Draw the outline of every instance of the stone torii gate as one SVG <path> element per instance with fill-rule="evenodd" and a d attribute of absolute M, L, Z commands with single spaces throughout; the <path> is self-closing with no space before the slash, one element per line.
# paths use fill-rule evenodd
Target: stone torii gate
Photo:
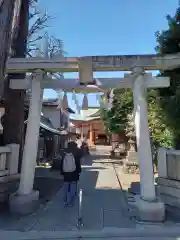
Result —
<path fill-rule="evenodd" d="M 132 88 L 134 100 L 135 118 L 135 124 L 140 172 L 141 193 L 136 202 L 139 213 L 140 220 L 153 221 L 160 221 L 164 219 L 165 212 L 164 205 L 160 200 L 156 198 L 154 183 L 154 179 L 152 159 L 150 144 L 150 140 L 148 128 L 148 118 L 146 96 L 146 88 L 169 87 L 169 78 L 153 78 L 151 74 L 145 72 L 145 70 L 153 70 L 174 68 L 180 66 L 180 55 L 159 56 L 155 55 L 139 55 L 137 56 L 101 56 L 91 57 L 69 58 L 58 60 L 40 58 L 20 59 L 10 59 L 7 64 L 8 72 L 31 72 L 30 81 L 22 80 L 11 80 L 10 87 L 16 89 L 23 88 L 27 88 L 30 84 L 32 92 L 29 113 L 25 144 L 23 158 L 21 176 L 19 189 L 16 194 L 11 196 L 10 201 L 11 210 L 17 212 L 30 211 L 39 198 L 38 192 L 33 191 L 34 176 L 36 164 L 37 148 L 39 132 L 40 114 L 42 102 L 42 88 L 57 88 L 66 90 L 85 91 L 100 92 L 108 90 L 110 88 Z M 124 78 L 94 79 L 92 73 L 96 71 L 132 71 L 132 74 L 126 74 Z M 46 72 L 79 72 L 79 79 L 72 79 L 56 80 L 47 76 Z M 95 82 L 95 86 L 91 85 Z"/>

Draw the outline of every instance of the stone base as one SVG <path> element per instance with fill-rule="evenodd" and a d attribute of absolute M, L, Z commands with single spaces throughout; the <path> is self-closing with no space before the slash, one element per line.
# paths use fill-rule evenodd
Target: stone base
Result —
<path fill-rule="evenodd" d="M 127 174 L 138 174 L 140 173 L 138 160 L 137 153 L 138 152 L 132 151 L 128 151 L 127 154 L 126 160 L 125 160 L 123 168 L 123 172 Z"/>
<path fill-rule="evenodd" d="M 164 203 L 157 199 L 157 201 L 151 202 L 145 201 L 138 196 L 136 198 L 136 205 L 138 213 L 138 220 L 142 221 L 155 222 L 161 222 L 165 220 L 165 208 Z"/>
<path fill-rule="evenodd" d="M 129 164 L 129 162 L 125 162 L 123 166 L 123 173 L 128 174 L 139 174 L 140 173 L 139 166 L 137 163 L 130 162 Z"/>
<path fill-rule="evenodd" d="M 180 208 L 180 181 L 174 180 L 171 179 L 158 177 L 156 181 L 158 185 L 158 194 L 164 203 L 171 206 L 175 207 Z"/>
<path fill-rule="evenodd" d="M 133 151 L 128 151 L 127 154 L 127 161 L 130 162 L 134 162 L 138 164 L 138 159 L 137 152 Z"/>
<path fill-rule="evenodd" d="M 13 213 L 19 214 L 26 215 L 30 214 L 34 212 L 38 209 L 40 204 L 39 201 L 39 192 L 37 191 L 31 191 L 33 192 L 27 195 L 18 195 L 18 193 L 17 192 L 11 195 L 9 199 L 9 202 L 10 212 Z"/>

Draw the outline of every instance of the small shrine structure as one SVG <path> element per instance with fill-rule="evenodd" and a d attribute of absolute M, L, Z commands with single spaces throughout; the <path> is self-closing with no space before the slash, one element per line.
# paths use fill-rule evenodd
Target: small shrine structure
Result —
<path fill-rule="evenodd" d="M 75 132 L 80 135 L 81 135 L 82 138 L 85 138 L 89 140 L 89 146 L 93 148 L 95 145 L 96 144 L 101 144 L 99 143 L 105 144 L 106 140 L 106 135 L 105 128 L 100 116 L 100 108 L 94 107 L 90 107 L 86 110 L 81 110 L 80 113 L 76 114 L 72 114 L 68 117 L 70 117 L 70 122 L 75 126 L 77 131 Z"/>

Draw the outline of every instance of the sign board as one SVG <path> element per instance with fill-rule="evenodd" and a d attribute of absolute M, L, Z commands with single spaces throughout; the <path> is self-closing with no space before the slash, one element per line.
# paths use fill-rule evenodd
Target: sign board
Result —
<path fill-rule="evenodd" d="M 133 67 L 138 66 L 143 67 L 148 70 L 152 70 L 157 69 L 156 66 L 156 55 L 119 55 L 115 56 L 96 56 L 92 57 L 92 60 L 93 70 L 110 71 L 128 71 L 132 69 Z"/>

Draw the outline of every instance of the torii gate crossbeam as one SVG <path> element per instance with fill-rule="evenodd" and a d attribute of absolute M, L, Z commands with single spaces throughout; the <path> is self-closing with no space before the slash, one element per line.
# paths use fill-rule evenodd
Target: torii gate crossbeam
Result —
<path fill-rule="evenodd" d="M 79 64 L 80 64 L 85 62 L 92 65 L 92 72 L 101 71 L 130 71 L 134 66 L 142 67 L 146 70 L 163 70 L 163 69 L 179 67 L 180 65 L 180 54 L 171 54 L 163 56 L 155 55 L 150 55 L 137 55 L 101 56 L 84 57 L 72 58 L 56 59 L 52 59 L 36 58 L 38 57 L 23 59 L 25 58 L 10 58 L 7 63 L 7 73 L 13 72 L 11 73 L 18 72 L 32 72 L 38 69 L 42 69 L 46 72 L 79 72 Z"/>

